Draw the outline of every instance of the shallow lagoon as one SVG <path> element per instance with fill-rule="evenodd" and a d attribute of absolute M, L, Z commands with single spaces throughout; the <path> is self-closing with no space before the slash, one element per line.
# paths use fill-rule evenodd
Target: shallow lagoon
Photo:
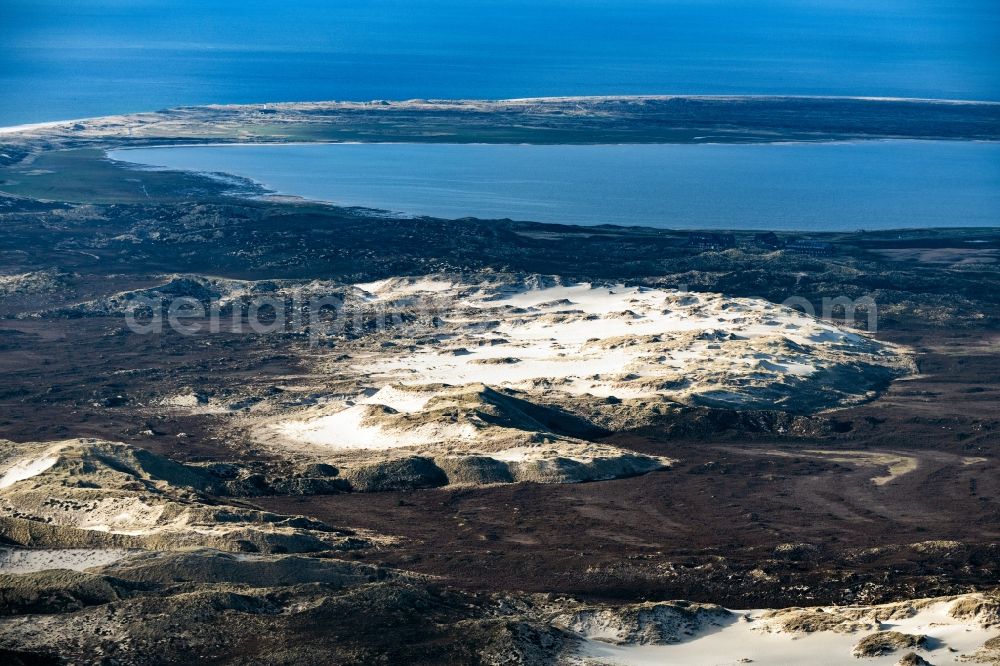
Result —
<path fill-rule="evenodd" d="M 173 169 L 232 174 L 251 179 L 276 192 L 343 205 L 384 209 L 418 216 L 504 218 L 587 225 L 612 224 L 675 228 L 845 230 L 917 227 L 1000 226 L 1000 143 L 917 141 L 881 141 L 877 142 L 775 144 L 539 145 L 430 144 L 330 144 L 191 146 L 118 150 L 109 154 L 115 159 Z"/>

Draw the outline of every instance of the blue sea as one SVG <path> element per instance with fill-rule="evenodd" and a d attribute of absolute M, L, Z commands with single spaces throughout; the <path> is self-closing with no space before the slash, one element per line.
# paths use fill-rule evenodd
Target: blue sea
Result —
<path fill-rule="evenodd" d="M 150 110 L 189 104 L 284 101 L 434 98 L 498 98 L 558 95 L 649 94 L 769 94 L 890 96 L 1000 100 L 1000 3 L 995 0 L 334 0 L 299 0 L 281 3 L 256 0 L 0 0 L 0 126 Z"/>
<path fill-rule="evenodd" d="M 451 218 L 470 216 L 489 219 L 503 218 L 586 225 L 609 224 L 676 228 L 846 231 L 925 227 L 1000 226 L 1000 143 L 917 141 L 878 141 L 870 142 L 789 144 L 531 145 L 409 144 L 327 144 L 188 146 L 116 150 L 110 154 L 114 159 L 181 170 L 229 173 L 252 179 L 276 192 L 340 204 Z"/>

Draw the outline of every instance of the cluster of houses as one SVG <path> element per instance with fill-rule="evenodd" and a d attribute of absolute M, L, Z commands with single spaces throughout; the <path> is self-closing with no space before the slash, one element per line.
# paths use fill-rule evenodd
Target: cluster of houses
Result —
<path fill-rule="evenodd" d="M 721 251 L 732 248 L 741 247 L 745 249 L 770 250 L 782 250 L 812 256 L 826 256 L 832 254 L 835 246 L 830 242 L 803 239 L 783 240 L 773 232 L 759 233 L 750 238 L 738 242 L 735 234 L 720 232 L 692 232 L 688 234 L 686 246 L 701 251 Z"/>

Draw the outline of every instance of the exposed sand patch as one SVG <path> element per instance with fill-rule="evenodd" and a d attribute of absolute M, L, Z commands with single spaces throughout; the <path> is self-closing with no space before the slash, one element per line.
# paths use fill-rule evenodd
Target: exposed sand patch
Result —
<path fill-rule="evenodd" d="M 121 549 L 38 549 L 0 548 L 0 574 L 20 574 L 55 569 L 66 569 L 80 571 L 113 563 L 127 556 L 129 551 Z"/>
<path fill-rule="evenodd" d="M 770 449 L 759 451 L 761 455 L 802 458 L 807 457 L 817 457 L 828 461 L 863 466 L 882 467 L 886 469 L 886 474 L 870 478 L 873 483 L 880 486 L 890 482 L 917 469 L 919 465 L 919 459 L 915 456 L 910 456 L 891 452 L 820 450 L 807 450 L 787 451 Z"/>
<path fill-rule="evenodd" d="M 301 406 L 261 412 L 254 420 L 257 439 L 308 453 L 352 452 L 353 460 L 364 453 L 404 449 L 392 455 L 486 455 L 497 461 L 516 464 L 560 457 L 572 462 L 588 449 L 578 433 L 601 429 L 577 416 L 607 409 L 620 421 L 687 404 L 730 408 L 808 411 L 872 398 L 871 386 L 913 370 L 911 361 L 900 349 L 763 300 L 629 286 L 571 283 L 554 276 L 486 274 L 469 277 L 435 275 L 386 279 L 343 288 L 346 317 L 362 324 L 361 333 L 347 340 L 337 339 L 334 353 L 317 355 L 316 375 L 333 377 L 335 388 L 324 396 L 321 385 L 309 388 L 318 397 Z"/>
<path fill-rule="evenodd" d="M 16 483 L 30 479 L 46 471 L 55 465 L 58 461 L 58 456 L 47 454 L 41 457 L 18 460 L 9 465 L 0 479 L 0 489 L 9 487 Z"/>
<path fill-rule="evenodd" d="M 943 598 L 870 607 L 734 611 L 730 622 L 707 622 L 695 628 L 678 643 L 666 645 L 616 644 L 608 641 L 618 635 L 604 632 L 586 636 L 576 659 L 576 664 L 620 664 L 634 666 L 661 666 L 665 665 L 706 666 L 748 663 L 775 665 L 794 665 L 839 666 L 843 664 L 860 663 L 882 666 L 895 665 L 906 652 L 914 651 L 936 665 L 968 663 L 967 655 L 975 654 L 997 631 L 974 620 L 953 617 L 950 611 L 956 598 Z M 902 649 L 859 660 L 851 654 L 860 640 L 881 630 L 928 637 L 923 647 Z M 821 630 L 790 632 L 781 628 L 785 619 L 802 612 L 830 618 Z"/>
<path fill-rule="evenodd" d="M 418 412 L 424 409 L 430 399 L 434 397 L 434 392 L 407 390 L 392 386 L 384 386 L 373 394 L 357 401 L 361 404 L 372 405 L 381 405 L 389 407 L 399 412 L 409 413 Z"/>
<path fill-rule="evenodd" d="M 891 453 L 859 451 L 832 451 L 812 450 L 805 452 L 824 456 L 827 460 L 852 464 L 862 464 L 876 466 L 885 466 L 887 474 L 870 479 L 877 485 L 884 485 L 899 477 L 916 470 L 920 464 L 917 457 Z"/>
<path fill-rule="evenodd" d="M 434 444 L 449 441 L 474 439 L 477 432 L 466 424 L 443 424 L 429 423 L 405 430 L 389 427 L 391 422 L 386 420 L 377 402 L 347 408 L 332 414 L 301 421 L 289 421 L 278 424 L 275 428 L 277 432 L 296 441 L 323 446 L 351 449 L 383 449 Z"/>
<path fill-rule="evenodd" d="M 481 289 L 425 278 L 410 280 L 389 280 L 357 286 L 368 291 L 372 300 L 388 301 L 423 294 L 445 299 L 440 317 L 457 332 L 448 343 L 463 347 L 464 354 L 433 347 L 394 357 L 390 355 L 353 368 L 375 378 L 411 385 L 438 383 L 458 385 L 475 383 L 529 390 L 540 386 L 576 395 L 627 398 L 667 397 L 682 401 L 705 399 L 742 405 L 754 403 L 751 379 L 800 382 L 835 363 L 829 352 L 835 350 L 864 356 L 864 360 L 892 362 L 889 348 L 784 307 L 753 299 L 730 299 L 714 294 L 693 294 L 624 286 L 596 286 L 584 283 L 564 285 L 515 284 Z"/>
<path fill-rule="evenodd" d="M 419 293 L 435 293 L 448 291 L 455 285 L 452 281 L 430 277 L 401 281 L 395 278 L 391 278 L 367 283 L 358 283 L 353 286 L 364 291 L 377 294 L 376 298 L 388 296 L 396 298 Z"/>

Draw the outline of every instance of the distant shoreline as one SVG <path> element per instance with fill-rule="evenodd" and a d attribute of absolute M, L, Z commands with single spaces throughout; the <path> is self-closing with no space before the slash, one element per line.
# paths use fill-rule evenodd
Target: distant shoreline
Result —
<path fill-rule="evenodd" d="M 42 139 L 115 140 L 146 145 L 142 140 L 153 135 L 162 140 L 238 141 L 237 130 L 258 130 L 243 137 L 244 142 L 344 140 L 356 129 L 356 141 L 438 141 L 442 134 L 458 133 L 468 121 L 490 115 L 495 126 L 514 132 L 505 142 L 516 142 L 520 138 L 551 143 L 612 143 L 615 135 L 626 135 L 624 142 L 698 142 L 697 131 L 715 130 L 727 132 L 721 138 L 729 141 L 768 142 L 801 136 L 806 140 L 857 138 L 922 138 L 1000 140 L 1000 102 L 992 101 L 917 98 L 753 95 L 625 95 L 619 96 L 532 97 L 505 99 L 433 99 L 303 102 L 273 102 L 184 106 L 158 111 L 52 121 L 0 127 L 0 143 Z M 402 126 L 392 128 L 364 127 L 365 122 L 391 114 Z M 501 142 L 477 122 L 475 127 L 484 142 Z M 556 141 L 553 132 L 574 132 Z M 400 138 L 399 132 L 408 130 L 416 135 Z M 276 124 L 291 135 L 269 126 Z M 310 132 L 297 131 L 308 124 Z M 584 127 L 583 118 L 593 121 Z M 458 136 L 461 142 L 472 140 Z"/>
<path fill-rule="evenodd" d="M 384 104 L 417 107 L 428 104 L 471 103 L 505 104 L 509 105 L 566 102 L 592 102 L 657 100 L 703 100 L 726 101 L 755 100 L 832 100 L 932 104 L 1000 106 L 1000 101 L 969 99 L 880 96 L 790 95 L 758 94 L 728 95 L 722 94 L 658 94 L 654 95 L 604 95 L 548 96 L 509 98 L 458 98 L 452 99 L 432 98 L 422 99 L 418 98 L 387 100 L 267 101 L 237 104 L 220 103 L 171 107 L 167 111 L 199 109 L 248 109 L 328 107 L 333 106 L 352 107 Z M 129 113 L 82 117 L 0 126 L 0 135 L 114 118 L 121 118 L 160 112 L 135 112 Z"/>

